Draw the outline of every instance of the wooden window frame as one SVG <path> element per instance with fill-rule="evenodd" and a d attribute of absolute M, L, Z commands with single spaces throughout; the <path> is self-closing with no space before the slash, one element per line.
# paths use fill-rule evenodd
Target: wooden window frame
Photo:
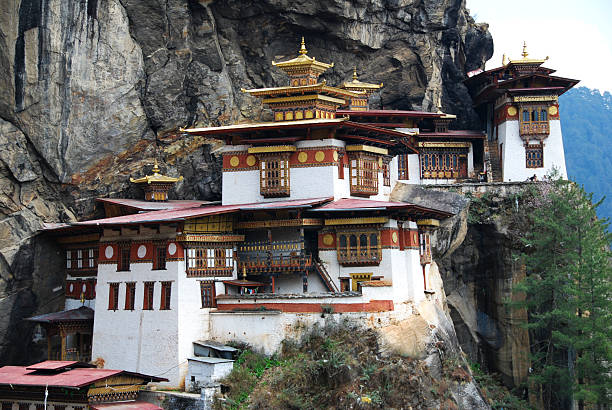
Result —
<path fill-rule="evenodd" d="M 398 180 L 409 180 L 409 154 L 400 154 L 398 157 Z"/>
<path fill-rule="evenodd" d="M 544 152 L 542 144 L 529 144 L 525 146 L 525 152 L 526 168 L 531 169 L 544 168 Z"/>
<path fill-rule="evenodd" d="M 392 186 L 391 185 L 390 169 L 390 165 L 388 160 L 384 160 L 383 163 L 382 168 L 383 182 L 383 186 L 388 187 Z"/>
<path fill-rule="evenodd" d="M 344 230 L 336 232 L 337 257 L 340 264 L 344 266 L 362 266 L 379 265 L 382 259 L 381 233 L 380 230 L 366 228 L 362 230 Z M 364 242 L 364 234 L 365 236 L 365 245 Z M 372 242 L 376 242 L 373 246 Z"/>
<path fill-rule="evenodd" d="M 119 252 L 117 266 L 117 272 L 125 272 L 130 271 L 131 253 L 131 244 L 119 244 Z"/>
<path fill-rule="evenodd" d="M 154 281 L 146 281 L 145 283 L 144 281 L 143 296 L 143 310 L 154 310 L 153 304 L 155 283 Z"/>
<path fill-rule="evenodd" d="M 378 194 L 378 186 L 379 158 L 375 155 L 362 152 L 349 153 L 349 169 L 350 191 L 351 195 L 365 197 L 373 196 Z"/>
<path fill-rule="evenodd" d="M 135 293 L 136 283 L 134 282 L 126 282 L 126 290 L 125 301 L 124 310 L 134 311 L 135 307 Z"/>
<path fill-rule="evenodd" d="M 98 263 L 98 246 L 88 246 L 86 247 L 70 248 L 66 249 L 65 255 L 66 267 L 66 271 L 75 273 L 82 272 L 89 272 L 97 269 Z"/>
<path fill-rule="evenodd" d="M 421 179 L 456 179 L 468 177 L 467 175 L 461 176 L 461 160 L 463 157 L 467 162 L 468 150 L 423 150 L 419 155 L 421 174 Z"/>
<path fill-rule="evenodd" d="M 233 275 L 235 260 L 235 253 L 233 247 L 230 247 L 217 244 L 194 244 L 186 246 L 185 259 L 186 257 L 186 273 L 188 277 L 230 276 Z M 222 251 L 225 257 L 220 256 Z"/>
<path fill-rule="evenodd" d="M 121 285 L 117 282 L 112 282 L 114 283 L 109 283 L 109 297 L 108 310 L 118 311 L 119 307 L 119 285 Z"/>
<path fill-rule="evenodd" d="M 423 230 L 419 230 L 418 235 L 419 233 L 419 249 L 420 261 L 422 265 L 426 264 L 431 263 L 432 259 L 431 248 L 431 243 L 430 232 Z"/>
<path fill-rule="evenodd" d="M 171 297 L 172 285 L 172 281 L 162 281 L 161 283 L 160 310 L 170 310 L 171 308 Z"/>
<path fill-rule="evenodd" d="M 202 308 L 212 308 L 216 307 L 216 296 L 215 281 L 200 281 L 201 300 Z"/>
<path fill-rule="evenodd" d="M 290 166 L 289 161 L 290 153 L 284 152 L 282 153 L 264 154 L 260 156 L 259 160 L 260 174 L 260 193 L 263 197 L 267 198 L 286 197 L 290 196 Z"/>
<path fill-rule="evenodd" d="M 548 105 L 525 105 L 520 107 L 519 124 L 520 136 L 529 135 L 549 135 L 550 131 L 549 116 L 547 111 L 548 109 Z"/>
<path fill-rule="evenodd" d="M 153 265 L 153 270 L 166 270 L 166 259 L 167 245 L 163 244 L 158 244 L 154 246 Z"/>

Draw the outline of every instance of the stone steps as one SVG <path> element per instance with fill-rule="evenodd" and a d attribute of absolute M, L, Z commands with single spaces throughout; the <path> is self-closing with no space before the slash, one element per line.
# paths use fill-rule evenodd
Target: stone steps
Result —
<path fill-rule="evenodd" d="M 496 141 L 487 141 L 486 143 L 489 155 L 489 159 L 491 170 L 491 182 L 502 182 L 502 171 L 500 162 L 499 157 L 499 153 L 498 146 Z"/>

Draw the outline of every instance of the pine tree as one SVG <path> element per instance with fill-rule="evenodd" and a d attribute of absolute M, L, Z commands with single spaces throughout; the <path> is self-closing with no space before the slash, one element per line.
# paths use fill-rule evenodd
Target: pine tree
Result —
<path fill-rule="evenodd" d="M 525 294 L 524 300 L 513 303 L 516 308 L 527 308 L 529 317 L 526 325 L 530 334 L 532 368 L 530 378 L 532 386 L 538 386 L 540 398 L 545 408 L 552 409 L 569 408 L 575 400 L 580 407 L 605 406 L 610 404 L 612 351 L 611 345 L 612 313 L 611 301 L 612 293 L 612 254 L 610 250 L 611 237 L 607 232 L 607 222 L 596 218 L 597 204 L 592 204 L 592 196 L 571 181 L 556 179 L 544 185 L 545 194 L 539 198 L 539 203 L 531 216 L 531 228 L 524 239 L 525 251 L 523 255 L 527 276 L 514 290 Z"/>

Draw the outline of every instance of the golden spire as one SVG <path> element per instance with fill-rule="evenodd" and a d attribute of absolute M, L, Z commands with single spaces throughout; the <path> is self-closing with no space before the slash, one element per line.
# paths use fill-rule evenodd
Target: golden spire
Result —
<path fill-rule="evenodd" d="M 506 66 L 508 63 L 508 59 L 505 53 L 504 52 L 502 59 L 502 66 Z"/>
<path fill-rule="evenodd" d="M 524 41 L 523 48 L 523 50 L 522 55 L 525 60 L 528 56 L 527 47 L 526 41 Z"/>
<path fill-rule="evenodd" d="M 299 54 L 303 55 L 307 54 L 307 49 L 306 49 L 304 37 L 302 35 L 301 42 L 301 48 L 300 46 Z"/>
<path fill-rule="evenodd" d="M 155 175 L 159 175 L 161 170 L 160 169 L 158 165 L 158 162 L 156 158 L 154 160 L 154 165 L 152 169 L 152 171 L 154 174 Z"/>
<path fill-rule="evenodd" d="M 352 77 L 354 81 L 357 81 L 358 80 L 357 71 L 357 67 L 355 66 L 354 68 L 353 77 Z"/>

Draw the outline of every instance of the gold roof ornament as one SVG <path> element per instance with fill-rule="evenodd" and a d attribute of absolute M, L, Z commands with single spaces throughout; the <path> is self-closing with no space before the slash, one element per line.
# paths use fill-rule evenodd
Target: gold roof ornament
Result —
<path fill-rule="evenodd" d="M 329 64 L 318 61 L 313 57 L 309 57 L 307 54 L 307 50 L 305 45 L 304 36 L 302 39 L 299 54 L 297 57 L 287 61 L 279 62 L 272 61 L 272 65 L 281 69 L 289 75 L 299 74 L 305 70 L 311 70 L 314 74 L 320 75 L 328 69 L 334 67 L 333 63 Z"/>
<path fill-rule="evenodd" d="M 367 83 L 359 81 L 357 73 L 357 67 L 355 67 L 353 72 L 352 81 L 348 82 L 344 82 L 341 87 L 352 91 L 363 92 L 370 94 L 376 90 L 383 87 L 383 83 L 377 84 Z"/>
<path fill-rule="evenodd" d="M 157 159 L 155 159 L 154 164 L 152 171 L 153 171 L 153 175 L 147 175 L 143 177 L 135 179 L 130 177 L 130 182 L 140 184 L 145 183 L 149 184 L 154 183 L 175 183 L 182 180 L 184 178 L 181 176 L 175 178 L 163 175 L 160 173 L 161 171 L 158 165 Z"/>
<path fill-rule="evenodd" d="M 506 54 L 504 52 L 502 59 L 502 66 L 506 66 L 508 63 L 508 59 Z"/>
<path fill-rule="evenodd" d="M 539 65 L 543 63 L 549 59 L 548 55 L 546 58 L 542 59 L 532 59 L 528 58 L 529 54 L 527 50 L 527 45 L 525 40 L 523 43 L 522 59 L 516 60 L 509 59 L 509 64 L 535 64 Z"/>

